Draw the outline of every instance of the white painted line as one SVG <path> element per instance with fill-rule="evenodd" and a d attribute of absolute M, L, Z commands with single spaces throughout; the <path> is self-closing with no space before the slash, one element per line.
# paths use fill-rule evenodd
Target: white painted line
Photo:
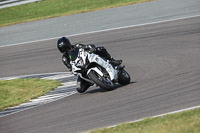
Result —
<path fill-rule="evenodd" d="M 0 4 L 6 4 L 1 6 L 0 5 L 0 9 L 14 6 L 25 4 L 39 1 L 41 0 L 28 0 L 24 1 L 12 0 L 8 0 L 10 1 L 1 2 Z M 14 3 L 9 3 L 12 2 Z M 18 1 L 18 2 L 17 3 L 17 1 Z"/>
<path fill-rule="evenodd" d="M 16 77 L 12 77 L 0 78 L 0 80 L 9 80 L 18 79 L 19 77 L 17 75 Z"/>
<path fill-rule="evenodd" d="M 76 85 L 76 81 L 72 81 L 68 82 L 62 83 L 62 85 L 68 87 L 66 86 Z"/>
<path fill-rule="evenodd" d="M 200 104 L 199 106 L 196 106 L 188 108 L 175 111 L 162 114 L 154 116 L 151 117 L 153 118 L 159 117 L 167 115 L 181 112 L 190 110 L 198 108 L 200 108 Z"/>
<path fill-rule="evenodd" d="M 8 0 L 0 2 L 0 4 L 3 4 L 12 2 L 19 1 L 17 0 Z"/>
<path fill-rule="evenodd" d="M 187 108 L 174 111 L 166 113 L 153 116 L 149 116 L 152 118 L 155 118 L 167 115 L 172 114 L 178 113 L 181 112 L 190 110 L 198 108 L 200 108 L 200 104 L 199 106 L 196 106 Z M 141 121 L 147 118 L 150 118 L 148 117 L 144 117 L 146 118 L 142 118 L 137 120 L 126 122 L 124 122 L 124 124 L 132 123 Z M 123 123 L 119 123 L 120 124 L 116 124 L 111 126 L 106 127 L 106 128 L 110 128 L 115 127 Z"/>
<path fill-rule="evenodd" d="M 0 4 L 12 3 L 13 2 L 18 2 L 18 3 L 22 1 L 16 0 L 7 0 L 5 1 L 0 2 Z M 39 0 L 27 0 L 25 1 L 34 2 Z"/>
<path fill-rule="evenodd" d="M 40 97 L 37 99 L 29 100 L 32 102 L 39 102 L 53 99 L 63 96 L 64 95 L 59 94 L 59 95 L 48 97 L 44 98 Z"/>
<path fill-rule="evenodd" d="M 45 76 L 47 77 L 42 79 L 58 79 L 56 80 L 63 79 L 68 80 L 68 81 L 65 82 L 61 84 L 64 86 L 61 86 L 49 92 L 44 95 L 37 98 L 38 99 L 33 99 L 31 100 L 27 103 L 20 104 L 20 105 L 8 108 L 8 110 L 0 112 L 0 117 L 2 117 L 26 110 L 30 109 L 34 107 L 40 106 L 40 105 L 49 103 L 55 101 L 56 101 L 65 97 L 67 97 L 77 93 L 76 88 L 76 77 L 72 78 L 70 77 L 74 76 L 70 73 L 68 72 L 56 72 L 54 73 L 45 73 L 41 74 L 25 75 L 13 77 L 8 77 L 0 78 L 1 81 L 1 79 L 6 80 L 20 78 L 25 78 L 34 77 L 34 76 L 39 78 Z M 48 76 L 52 74 L 55 76 Z M 69 80 L 68 79 L 69 78 L 70 78 Z"/>
<path fill-rule="evenodd" d="M 58 90 L 62 90 L 63 87 L 63 90 L 65 86 L 65 88 L 68 87 L 66 88 L 70 87 L 73 87 L 77 84 L 73 84 L 69 85 L 66 83 L 62 83 L 62 86 L 60 86 L 54 90 L 60 89 Z"/>
<path fill-rule="evenodd" d="M 0 78 L 0 80 L 8 80 L 14 78 L 12 79 L 18 78 L 22 78 L 32 76 L 46 75 L 55 74 L 73 74 L 70 72 L 54 72 L 50 73 L 45 73 L 35 74 L 23 75 L 8 77 L 4 77 Z"/>
<path fill-rule="evenodd" d="M 71 74 L 70 75 L 64 74 L 62 75 L 52 76 L 41 78 L 42 79 L 49 79 L 54 80 L 66 78 L 67 78 L 75 76 Z"/>
<path fill-rule="evenodd" d="M 74 91 L 70 92 L 63 96 L 56 99 L 48 100 L 44 102 L 39 103 L 37 102 L 26 103 L 22 105 L 24 106 L 18 106 L 17 110 L 16 108 L 15 110 L 16 107 L 12 107 L 11 109 L 13 108 L 13 110 L 11 110 L 6 111 L 0 112 L 0 119 L 1 117 L 5 117 L 9 115 L 10 115 L 23 111 L 31 109 L 35 107 L 37 107 L 41 105 L 50 103 L 56 101 L 65 97 L 67 97 L 77 93 L 77 91 Z M 24 107 L 24 109 L 19 109 L 20 107 Z M 9 113 L 5 115 L 2 115 L 6 113 Z M 27 107 L 25 106 L 31 106 L 29 107 L 25 108 Z"/>
<path fill-rule="evenodd" d="M 128 28 L 143 26 L 148 25 L 157 24 L 161 23 L 174 21 L 179 20 L 181 20 L 191 18 L 200 17 L 200 15 L 193 15 L 195 16 L 182 17 L 174 19 L 170 19 L 161 21 L 159 21 L 148 23 L 133 25 L 119 27 L 107 29 L 94 31 L 81 33 L 69 35 L 66 35 L 66 37 L 71 37 L 90 34 L 96 33 L 100 33 L 103 32 L 116 30 Z M 50 40 L 57 39 L 61 37 L 59 36 L 60 37 L 56 37 L 44 39 L 32 41 L 25 42 L 13 44 L 11 44 L 0 46 L 0 48 L 12 46 L 21 45 L 32 43 L 45 41 Z"/>
<path fill-rule="evenodd" d="M 0 112 L 0 115 L 4 113 L 11 113 L 15 111 L 13 110 L 7 110 L 9 111 Z M 19 111 L 21 109 L 18 109 L 18 113 Z M 17 110 L 16 108 L 15 112 Z M 1 119 L 1 115 L 0 117 Z"/>
<path fill-rule="evenodd" d="M 30 106 L 32 106 L 37 105 L 36 101 L 34 104 L 34 102 L 30 102 L 28 103 L 24 103 L 19 106 L 16 107 L 22 107 L 21 106 L 23 107 Z M 11 108 L 15 108 L 15 107 L 11 107 Z"/>

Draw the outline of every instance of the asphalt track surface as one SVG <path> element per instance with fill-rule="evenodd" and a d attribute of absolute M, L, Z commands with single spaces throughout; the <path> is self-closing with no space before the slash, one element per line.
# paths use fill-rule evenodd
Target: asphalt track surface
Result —
<path fill-rule="evenodd" d="M 134 25 L 163 21 L 174 19 L 187 17 L 200 15 L 200 0 L 156 0 L 152 2 L 149 2 L 133 5 L 103 10 L 98 11 L 79 14 L 74 15 L 48 19 L 44 20 L 26 23 L 0 28 L 0 46 L 13 44 L 26 42 L 44 39 L 60 37 L 61 36 L 68 36 L 73 34 L 77 34 L 108 29 L 127 26 Z"/>
<path fill-rule="evenodd" d="M 122 59 L 126 67 L 132 78 L 132 83 L 126 86 L 119 87 L 112 91 L 106 92 L 100 88 L 91 88 L 84 94 L 76 94 L 69 97 L 28 110 L 23 111 L 15 114 L 0 118 L 0 129 L 1 133 L 50 133 L 57 132 L 61 133 L 86 131 L 92 129 L 115 124 L 122 122 L 136 120 L 142 118 L 200 105 L 200 20 L 200 16 L 186 19 L 148 25 L 103 32 L 70 37 L 70 39 L 73 43 L 77 42 L 86 43 L 93 43 L 99 46 L 105 46 L 110 53 L 117 59 Z M 0 48 L 0 77 L 46 72 L 65 71 L 67 70 L 61 62 L 61 54 L 56 50 L 56 40 L 52 40 L 32 43 L 24 45 L 20 45 Z"/>

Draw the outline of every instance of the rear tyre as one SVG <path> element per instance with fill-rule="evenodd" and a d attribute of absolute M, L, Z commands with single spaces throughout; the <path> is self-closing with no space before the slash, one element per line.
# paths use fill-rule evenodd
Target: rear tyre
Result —
<path fill-rule="evenodd" d="M 110 79 L 108 78 L 103 77 L 99 75 L 97 75 L 99 74 L 94 71 L 92 69 L 88 75 L 90 79 L 94 81 L 97 85 L 104 89 L 104 90 L 109 91 L 114 89 L 114 85 Z"/>
<path fill-rule="evenodd" d="M 122 85 L 126 85 L 129 84 L 131 79 L 129 74 L 124 70 L 122 70 L 119 72 L 118 79 L 118 83 Z"/>

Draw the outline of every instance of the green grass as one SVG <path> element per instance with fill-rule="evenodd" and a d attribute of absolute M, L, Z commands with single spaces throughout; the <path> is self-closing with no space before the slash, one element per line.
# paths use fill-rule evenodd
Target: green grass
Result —
<path fill-rule="evenodd" d="M 0 80 L 0 111 L 4 110 L 8 107 L 9 107 L 21 104 L 22 103 L 27 102 L 34 98 L 36 98 L 48 92 L 49 91 L 54 89 L 61 85 L 61 83 L 57 81 L 52 80 L 38 79 L 16 79 L 14 80 Z"/>
<path fill-rule="evenodd" d="M 177 113 L 155 118 L 148 118 L 141 121 L 127 124 L 122 124 L 112 128 L 105 128 L 92 131 L 90 132 L 93 133 L 200 133 L 200 108 L 198 108 L 193 110 Z"/>
<path fill-rule="evenodd" d="M 14 24 L 31 21 L 36 20 L 43 19 L 60 16 L 69 15 L 73 14 L 80 13 L 97 10 L 108 8 L 133 4 L 144 2 L 153 1 L 151 0 L 41 0 L 43 1 L 31 3 L 14 7 L 4 8 L 5 9 L 0 9 L 0 27 L 8 25 Z"/>

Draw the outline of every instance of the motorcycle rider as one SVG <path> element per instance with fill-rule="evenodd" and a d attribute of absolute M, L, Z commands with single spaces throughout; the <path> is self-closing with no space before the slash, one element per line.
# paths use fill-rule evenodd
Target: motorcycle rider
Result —
<path fill-rule="evenodd" d="M 113 66 L 116 66 L 122 63 L 122 60 L 117 60 L 113 59 L 104 47 L 94 47 L 96 46 L 92 44 L 86 45 L 82 44 L 78 44 L 72 45 L 70 41 L 65 37 L 61 37 L 63 38 L 59 38 L 57 42 L 57 47 L 62 54 L 63 52 L 62 61 L 64 64 L 69 70 L 70 71 L 72 71 L 72 66 L 70 64 L 70 59 L 69 52 L 73 50 L 73 49 L 80 48 L 86 49 L 100 56 L 101 57 L 108 59 Z M 85 91 L 93 84 L 84 80 L 78 76 L 77 83 L 77 91 L 81 93 L 85 92 Z"/>

